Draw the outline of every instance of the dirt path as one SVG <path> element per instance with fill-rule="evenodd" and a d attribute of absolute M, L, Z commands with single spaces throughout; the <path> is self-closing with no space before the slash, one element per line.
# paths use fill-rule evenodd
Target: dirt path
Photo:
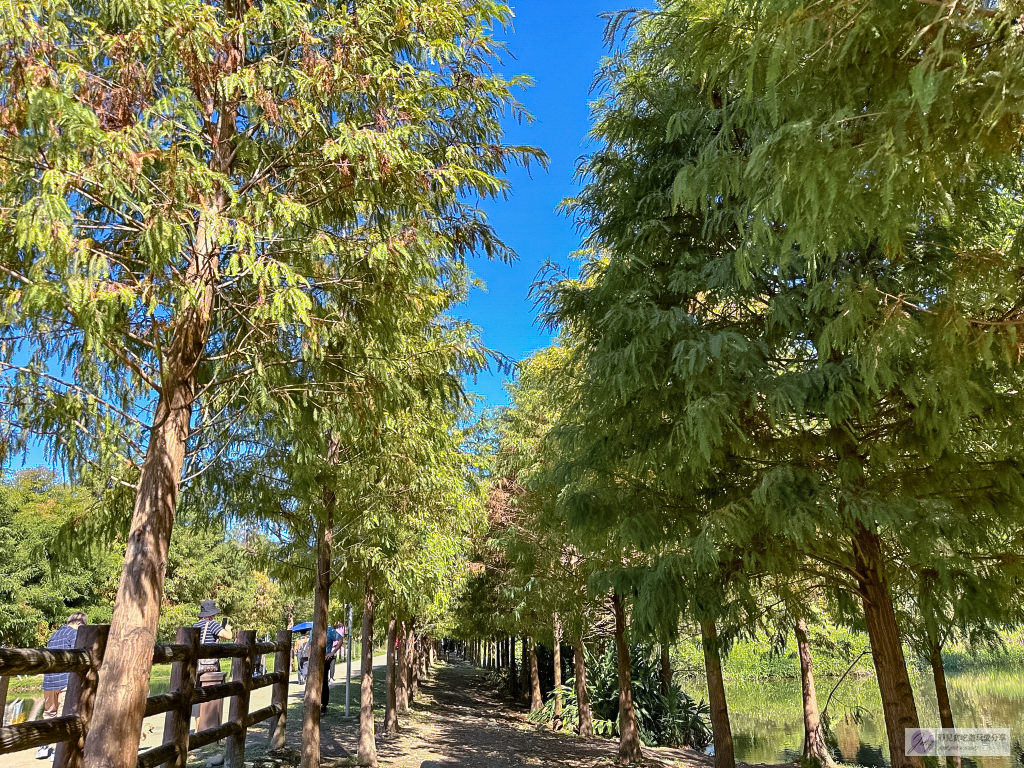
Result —
<path fill-rule="evenodd" d="M 402 718 L 401 731 L 397 736 L 381 735 L 383 711 L 377 713 L 377 748 L 382 768 L 479 768 L 527 766 L 545 766 L 569 768 L 612 764 L 616 756 L 617 741 L 601 739 L 582 739 L 570 733 L 554 733 L 527 722 L 525 710 L 501 698 L 487 687 L 482 673 L 465 662 L 456 661 L 436 666 L 432 678 L 421 683 L 420 696 L 409 715 Z M 333 712 L 327 716 L 322 737 L 324 764 L 336 766 L 354 765 L 357 725 Z M 713 761 L 694 750 L 644 749 L 651 764 L 687 768 L 709 768 Z M 299 745 L 299 712 L 289 713 L 289 747 L 297 749 Z M 247 750 L 247 760 L 258 759 L 257 750 Z M 383 680 L 375 680 L 375 701 L 381 701 L 377 688 Z"/>

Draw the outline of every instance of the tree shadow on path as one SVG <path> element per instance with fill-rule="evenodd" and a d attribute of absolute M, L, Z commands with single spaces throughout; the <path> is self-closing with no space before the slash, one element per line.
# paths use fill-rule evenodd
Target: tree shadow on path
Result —
<path fill-rule="evenodd" d="M 572 733 L 551 731 L 528 722 L 525 708 L 501 698 L 487 686 L 483 671 L 455 658 L 449 663 L 438 663 L 431 676 L 421 681 L 419 695 L 408 714 L 400 716 L 400 732 L 396 735 L 383 735 L 384 667 L 374 669 L 374 695 L 379 707 L 375 709 L 377 750 L 381 768 L 513 768 L 519 766 L 550 766 L 554 768 L 585 768 L 612 765 L 617 755 L 617 740 L 581 738 Z M 325 766 L 353 766 L 358 740 L 358 717 L 344 718 L 344 682 L 332 687 L 332 704 L 321 725 L 321 748 Z M 652 766 L 680 766 L 684 768 L 711 768 L 713 760 L 691 749 L 644 748 L 645 757 Z M 296 755 L 301 746 L 302 690 L 292 687 L 288 717 L 287 744 Z M 249 731 L 246 760 L 251 761 L 265 754 L 266 728 L 258 726 Z M 359 682 L 352 681 L 353 714 L 358 716 Z"/>

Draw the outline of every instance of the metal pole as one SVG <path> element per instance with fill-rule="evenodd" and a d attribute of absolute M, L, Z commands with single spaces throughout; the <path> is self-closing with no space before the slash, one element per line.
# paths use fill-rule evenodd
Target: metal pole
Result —
<path fill-rule="evenodd" d="M 347 641 L 346 674 L 345 703 L 345 717 L 350 717 L 350 701 L 351 679 L 352 668 L 353 634 L 353 604 L 349 603 L 348 610 Z"/>

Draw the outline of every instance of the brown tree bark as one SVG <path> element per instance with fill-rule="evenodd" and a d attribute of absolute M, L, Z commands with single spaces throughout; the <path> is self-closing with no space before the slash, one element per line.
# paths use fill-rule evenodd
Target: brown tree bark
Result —
<path fill-rule="evenodd" d="M 111 624 L 107 648 L 100 668 L 95 708 L 84 748 L 84 764 L 113 768 L 133 768 L 137 760 L 163 592 L 168 550 L 174 521 L 196 387 L 195 367 L 207 338 L 213 295 L 208 278 L 194 275 L 199 290 L 199 304 L 184 311 L 177 324 L 174 343 L 169 352 L 139 483 Z"/>
<path fill-rule="evenodd" d="M 409 625 L 405 622 L 401 622 L 395 629 L 398 634 L 398 646 L 395 650 L 394 691 L 395 708 L 400 716 L 409 712 L 409 680 L 411 676 L 409 666 L 409 655 L 407 647 L 409 640 Z"/>
<path fill-rule="evenodd" d="M 528 701 L 530 696 L 531 691 L 530 654 L 530 646 L 529 637 L 525 635 L 521 639 L 522 646 L 521 653 L 521 662 L 520 666 L 521 674 L 521 681 L 520 696 L 524 701 Z"/>
<path fill-rule="evenodd" d="M 562 684 L 561 653 L 562 629 L 559 615 L 556 611 L 553 615 L 553 627 L 554 645 L 553 650 L 554 684 L 553 727 L 557 729 L 561 727 L 562 711 L 562 697 L 560 688 Z"/>
<path fill-rule="evenodd" d="M 397 619 L 393 614 L 389 621 L 387 635 L 386 664 L 386 699 L 384 729 L 385 734 L 394 734 L 398 732 L 396 676 L 396 667 Z"/>
<path fill-rule="evenodd" d="M 592 713 L 586 683 L 585 648 L 582 636 L 578 635 L 573 640 L 575 685 L 578 707 L 578 732 L 581 737 L 594 737 Z"/>
<path fill-rule="evenodd" d="M 413 634 L 413 662 L 411 668 L 411 676 L 409 694 L 410 702 L 415 701 L 419 694 L 419 687 L 421 676 L 421 670 L 424 652 L 422 647 L 423 643 L 418 640 Z"/>
<path fill-rule="evenodd" d="M 709 704 L 715 753 L 714 760 L 715 768 L 735 768 L 734 750 L 721 665 L 721 658 L 717 628 L 713 620 L 701 620 L 700 623 L 707 682 L 709 694 Z"/>
<path fill-rule="evenodd" d="M 509 652 L 508 653 L 508 691 L 510 695 L 514 697 L 518 694 L 519 686 L 517 676 L 516 657 L 515 638 L 510 636 L 508 639 Z"/>
<path fill-rule="evenodd" d="M 357 762 L 360 766 L 375 768 L 378 764 L 375 742 L 375 727 L 373 709 L 373 631 L 375 604 L 375 594 L 370 576 L 368 573 L 365 584 L 362 631 L 362 649 L 360 691 L 360 717 Z"/>
<path fill-rule="evenodd" d="M 531 637 L 530 642 L 530 711 L 533 712 L 543 707 L 543 700 L 540 685 L 538 660 L 535 641 Z"/>
<path fill-rule="evenodd" d="M 860 525 L 853 539 L 856 571 L 884 714 L 892 768 L 920 768 L 923 764 L 921 757 L 906 756 L 904 747 L 905 728 L 919 728 L 919 720 L 903 653 L 901 639 L 883 562 L 880 536 Z"/>
<path fill-rule="evenodd" d="M 955 727 L 944 669 L 944 664 L 941 652 L 941 646 L 936 636 L 930 636 L 928 640 L 929 644 L 929 658 L 936 690 L 941 728 L 950 729 Z M 946 756 L 947 768 L 960 768 L 962 764 L 961 758 L 957 756 Z"/>
<path fill-rule="evenodd" d="M 401 634 L 398 653 L 397 704 L 399 714 L 408 713 L 410 700 L 409 690 L 412 674 L 412 666 L 415 660 L 414 649 L 415 642 L 414 625 L 414 619 L 410 618 L 409 622 L 403 623 L 403 630 Z"/>
<path fill-rule="evenodd" d="M 836 764 L 826 743 L 817 701 L 811 651 L 806 620 L 802 617 L 797 620 L 794 630 L 797 642 L 800 664 L 803 707 L 804 731 L 803 759 L 808 762 L 829 768 Z"/>
<path fill-rule="evenodd" d="M 672 676 L 672 671 L 670 653 L 670 646 L 668 642 L 662 642 L 660 645 L 660 691 L 663 696 L 667 696 L 671 688 Z"/>
<path fill-rule="evenodd" d="M 317 568 L 314 583 L 314 607 L 313 626 L 310 638 L 308 670 L 304 694 L 304 714 L 303 718 L 301 768 L 319 768 L 321 760 L 320 737 L 320 727 L 324 666 L 323 662 L 326 652 L 326 635 L 331 579 L 331 554 L 333 535 L 333 518 L 335 495 L 325 488 L 323 495 L 325 517 L 317 532 Z"/>
<path fill-rule="evenodd" d="M 615 638 L 617 661 L 619 695 L 618 699 L 619 705 L 618 721 L 620 734 L 617 763 L 623 765 L 643 762 L 643 757 L 634 707 L 633 700 L 629 650 L 626 639 L 626 623 L 625 608 L 619 594 L 614 592 L 612 600 L 615 622 Z"/>

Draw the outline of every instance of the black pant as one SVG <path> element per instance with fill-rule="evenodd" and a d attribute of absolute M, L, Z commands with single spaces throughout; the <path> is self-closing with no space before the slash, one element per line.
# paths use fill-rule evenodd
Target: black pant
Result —
<path fill-rule="evenodd" d="M 325 657 L 323 661 L 322 690 L 321 707 L 322 711 L 326 711 L 330 698 L 330 690 L 328 673 L 330 665 L 330 660 Z"/>

